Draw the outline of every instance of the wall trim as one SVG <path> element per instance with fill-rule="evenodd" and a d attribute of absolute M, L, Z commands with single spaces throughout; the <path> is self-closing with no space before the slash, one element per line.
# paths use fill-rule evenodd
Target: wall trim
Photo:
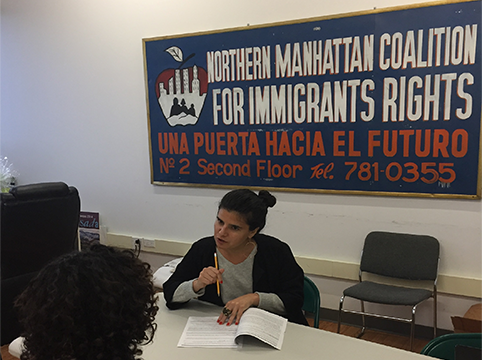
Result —
<path fill-rule="evenodd" d="M 295 255 L 296 260 L 303 269 L 305 273 L 315 275 L 345 280 L 358 281 L 358 264 L 333 260 L 308 257 Z M 482 298 L 482 279 L 462 277 L 445 274 L 439 274 L 437 285 L 439 293 L 478 298 Z M 151 248 L 144 247 L 142 251 L 162 254 L 174 256 L 183 256 L 189 249 L 192 244 L 184 242 L 158 239 L 153 239 L 155 247 Z M 108 245 L 124 248 L 132 249 L 132 240 L 134 236 L 107 233 L 105 237 L 105 243 Z"/>

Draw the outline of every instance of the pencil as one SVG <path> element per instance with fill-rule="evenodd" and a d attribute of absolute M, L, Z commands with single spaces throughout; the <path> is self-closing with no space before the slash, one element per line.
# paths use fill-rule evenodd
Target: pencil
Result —
<path fill-rule="evenodd" d="M 217 257 L 216 251 L 214 254 L 215 268 L 218 269 L 219 269 Z M 217 289 L 217 294 L 219 298 L 220 296 L 220 287 L 219 280 L 216 281 Z"/>

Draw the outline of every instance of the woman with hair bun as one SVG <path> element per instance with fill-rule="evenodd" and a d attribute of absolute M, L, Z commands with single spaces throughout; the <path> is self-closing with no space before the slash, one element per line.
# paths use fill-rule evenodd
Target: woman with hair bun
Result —
<path fill-rule="evenodd" d="M 276 204 L 276 198 L 266 190 L 262 190 L 257 194 L 247 189 L 237 189 L 225 194 L 219 205 L 214 227 L 214 235 L 203 238 L 194 243 L 173 274 L 163 285 L 165 300 L 170 309 L 177 309 L 193 298 L 224 306 L 217 323 L 228 325 L 238 323 L 244 311 L 251 307 L 257 307 L 286 317 L 289 321 L 306 325 L 306 320 L 301 309 L 303 304 L 303 271 L 296 262 L 289 246 L 285 243 L 271 236 L 260 234 L 265 225 L 268 209 Z"/>

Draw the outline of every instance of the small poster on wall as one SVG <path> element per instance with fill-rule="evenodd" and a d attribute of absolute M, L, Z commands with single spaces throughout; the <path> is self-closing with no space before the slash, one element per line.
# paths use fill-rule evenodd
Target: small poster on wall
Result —
<path fill-rule="evenodd" d="M 100 243 L 100 235 L 99 216 L 99 212 L 86 212 L 82 211 L 80 214 L 79 231 L 79 235 L 81 243 L 81 250 L 85 249 L 93 245 L 93 244 Z"/>

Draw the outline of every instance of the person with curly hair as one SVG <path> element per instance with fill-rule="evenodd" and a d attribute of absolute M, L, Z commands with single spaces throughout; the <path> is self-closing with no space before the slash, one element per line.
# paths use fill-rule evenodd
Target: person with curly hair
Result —
<path fill-rule="evenodd" d="M 20 321 L 24 330 L 22 360 L 89 360 L 93 359 L 124 360 L 136 359 L 143 351 L 138 347 L 152 341 L 156 326 L 154 319 L 158 309 L 152 279 L 150 265 L 139 260 L 130 250 L 118 250 L 102 245 L 94 245 L 88 249 L 64 255 L 43 268 L 16 301 Z"/>
<path fill-rule="evenodd" d="M 304 275 L 303 271 L 296 261 L 288 245 L 278 239 L 268 235 L 260 234 L 265 225 L 268 208 L 275 206 L 276 198 L 266 190 L 262 190 L 257 194 L 247 189 L 237 189 L 227 193 L 220 202 L 214 226 L 214 236 L 206 237 L 195 242 L 179 264 L 173 274 L 163 285 L 164 296 L 168 308 L 175 309 L 195 298 L 225 307 L 217 319 L 219 324 L 227 324 L 238 323 L 243 313 L 250 307 L 257 307 L 284 316 L 290 321 L 307 325 L 307 321 L 302 312 Z"/>

